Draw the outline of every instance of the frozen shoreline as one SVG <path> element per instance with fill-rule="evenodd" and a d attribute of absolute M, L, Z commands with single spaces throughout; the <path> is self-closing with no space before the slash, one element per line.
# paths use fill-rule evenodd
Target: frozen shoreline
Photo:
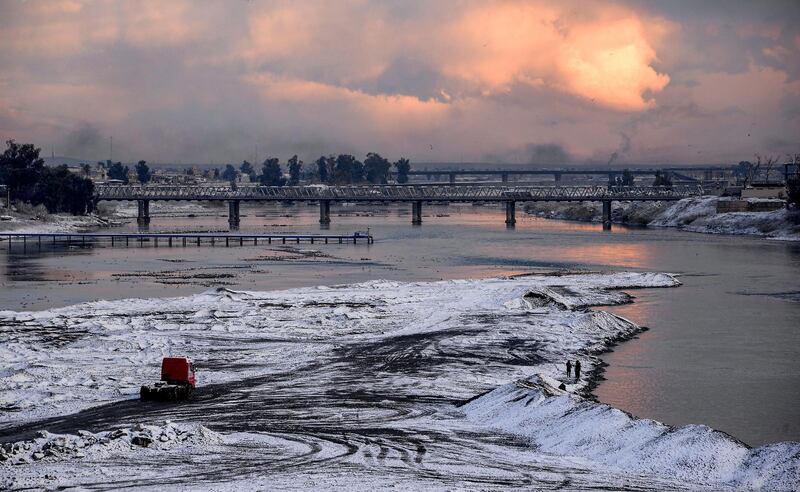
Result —
<path fill-rule="evenodd" d="M 672 228 L 697 233 L 756 236 L 776 240 L 800 241 L 800 211 L 792 211 L 781 209 L 768 212 L 733 212 L 717 213 L 716 206 L 719 198 L 715 196 L 704 196 L 684 199 L 672 203 L 654 202 L 639 202 L 615 203 L 612 218 L 614 223 L 661 228 Z M 544 218 L 585 222 L 601 222 L 601 210 L 598 203 L 528 203 L 525 208 L 527 213 Z"/>
<path fill-rule="evenodd" d="M 799 483 L 800 444 L 794 443 L 753 451 L 727 435 L 701 427 L 672 429 L 651 421 L 635 419 L 583 396 L 592 383 L 599 361 L 594 355 L 641 330 L 628 320 L 588 307 L 628 302 L 632 299 L 620 289 L 677 286 L 677 280 L 666 274 L 619 273 L 558 275 L 420 283 L 373 281 L 355 285 L 296 289 L 279 292 L 238 292 L 221 289 L 183 298 L 102 301 L 37 312 L 0 312 L 0 328 L 14 330 L 14 343 L 3 342 L 1 354 L 10 366 L 0 377 L 0 405 L 19 409 L 0 417 L 0 433 L 27 421 L 70 413 L 102 403 L 137 397 L 138 383 L 152 377 L 152 369 L 163 354 L 187 352 L 200 362 L 203 386 L 248 380 L 268 380 L 290 373 L 292 387 L 328 385 L 338 380 L 356 390 L 386 395 L 364 409 L 365 426 L 386 425 L 405 433 L 489 432 L 494 428 L 536 444 L 511 460 L 521 466 L 549 455 L 555 468 L 578 466 L 592 471 L 586 484 L 614 484 L 618 473 L 635 473 L 643 485 L 661 489 L 664 479 L 674 486 L 791 488 Z M 15 486 L 42 485 L 42 476 L 81 462 L 44 460 L 30 465 L 0 465 L 0 479 L 24 470 Z M 411 417 L 387 420 L 382 408 L 389 395 L 412 395 L 407 411 Z M 332 419 L 333 428 L 358 436 L 361 426 L 340 418 L 348 411 L 336 408 L 310 416 L 316 421 Z M 647 438 L 666 433 L 686 436 L 681 442 L 659 441 L 661 462 L 648 461 Z M 583 377 L 577 382 L 564 379 L 563 360 L 577 357 L 584 363 Z M 548 451 L 548 437 L 535 429 L 557 427 L 565 444 Z M 130 449 L 114 454 L 120 465 L 152 450 Z M 324 377 L 304 370 L 326 359 Z M 40 349 L 56 332 L 62 336 L 47 354 Z M 585 410 L 591 418 L 575 420 L 570 404 Z M 248 365 L 232 364 L 225 354 L 246 356 Z M 217 430 L 211 407 L 208 421 L 188 420 Z M 352 360 L 365 363 L 353 376 L 347 368 Z M 544 411 L 557 405 L 565 411 L 558 418 Z M 593 428 L 572 436 L 569 429 L 583 425 Z M 668 467 L 686 461 L 682 476 Z M 224 481 L 226 486 L 245 485 L 244 478 Z M 708 453 L 724 454 L 722 461 L 708 460 Z M 568 395 L 553 388 L 564 381 Z M 460 409 L 450 402 L 472 400 Z M 207 451 L 225 456 L 232 449 Z M 287 485 L 274 478 L 261 483 Z M 431 464 L 440 474 L 449 468 Z M 366 485 L 360 474 L 352 483 Z M 251 443 L 255 434 L 239 436 Z M 538 419 L 541 425 L 520 424 Z M 468 445 L 485 449 L 478 441 Z M 289 399 L 304 398 L 305 391 Z M 432 443 L 429 458 L 436 456 Z M 415 404 L 428 400 L 442 403 Z"/>
<path fill-rule="evenodd" d="M 83 216 L 75 216 L 68 214 L 48 214 L 42 206 L 29 210 L 11 212 L 4 209 L 0 210 L 3 215 L 7 215 L 11 220 L 0 221 L 0 234 L 5 232 L 28 233 L 72 233 L 92 232 L 100 229 L 109 228 L 121 225 L 136 218 L 137 211 L 135 202 L 122 202 L 111 204 L 102 204 L 99 210 L 91 214 Z M 151 205 L 150 214 L 155 217 L 219 216 L 228 214 L 222 207 L 206 203 L 194 202 L 183 203 L 163 202 L 155 202 Z"/>
<path fill-rule="evenodd" d="M 0 222 L 0 234 L 11 232 L 16 233 L 28 233 L 32 234 L 43 233 L 74 233 L 91 232 L 103 228 L 112 227 L 119 224 L 109 219 L 95 215 L 77 216 L 62 214 L 48 214 L 40 218 L 35 218 L 25 214 L 14 213 L 11 220 Z"/>

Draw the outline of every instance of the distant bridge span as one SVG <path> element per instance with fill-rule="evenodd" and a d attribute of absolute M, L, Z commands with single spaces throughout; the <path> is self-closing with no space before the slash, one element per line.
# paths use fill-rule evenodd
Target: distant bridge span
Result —
<path fill-rule="evenodd" d="M 229 223 L 232 229 L 238 228 L 240 220 L 239 208 L 242 201 L 317 201 L 320 205 L 320 224 L 330 224 L 330 202 L 412 202 L 412 223 L 421 224 L 423 202 L 502 202 L 506 204 L 506 224 L 515 225 L 515 206 L 517 201 L 599 201 L 603 203 L 604 227 L 611 227 L 611 201 L 672 201 L 703 194 L 702 186 L 649 187 L 639 186 L 628 187 L 586 186 L 491 186 L 427 185 L 317 186 L 271 187 L 265 186 L 232 188 L 227 186 L 149 186 L 127 185 L 96 185 L 95 190 L 95 201 L 138 201 L 138 221 L 141 226 L 147 226 L 150 220 L 149 201 L 227 201 L 229 205 Z"/>
<path fill-rule="evenodd" d="M 595 168 L 573 169 L 546 168 L 527 169 L 515 167 L 511 168 L 482 169 L 459 168 L 424 170 L 410 170 L 407 174 L 411 176 L 422 176 L 431 177 L 448 176 L 451 184 L 456 183 L 456 176 L 500 176 L 502 181 L 507 183 L 510 176 L 542 176 L 553 176 L 556 183 L 560 182 L 563 175 L 579 175 L 583 176 L 594 175 L 607 175 L 610 179 L 621 175 L 627 170 L 623 169 Z M 635 168 L 627 169 L 633 176 L 642 176 L 653 175 L 658 171 L 670 173 L 701 172 L 705 173 L 731 171 L 732 166 L 683 166 L 681 167 L 646 168 Z"/>

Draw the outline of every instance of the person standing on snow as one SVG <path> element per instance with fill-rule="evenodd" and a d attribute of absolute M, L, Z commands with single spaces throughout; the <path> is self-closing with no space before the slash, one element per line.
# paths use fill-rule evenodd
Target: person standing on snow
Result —
<path fill-rule="evenodd" d="M 567 377 L 570 377 L 571 375 L 572 364 L 570 360 L 569 359 L 566 363 L 566 371 Z"/>
<path fill-rule="evenodd" d="M 578 380 L 580 379 L 581 365 L 579 360 L 576 360 L 575 365 L 575 379 Z"/>

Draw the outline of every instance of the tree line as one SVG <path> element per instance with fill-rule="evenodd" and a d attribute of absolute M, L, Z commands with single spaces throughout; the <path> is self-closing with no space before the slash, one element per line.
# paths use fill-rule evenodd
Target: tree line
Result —
<path fill-rule="evenodd" d="M 43 204 L 50 213 L 66 212 L 75 215 L 81 215 L 92 211 L 94 207 L 93 195 L 94 185 L 90 179 L 71 173 L 66 165 L 50 167 L 44 165 L 44 160 L 40 158 L 40 149 L 31 144 L 20 144 L 12 140 L 7 140 L 5 150 L 0 157 L 0 184 L 7 185 L 11 200 L 18 202 L 27 202 L 33 205 Z"/>
<path fill-rule="evenodd" d="M 313 162 L 309 169 L 304 170 L 304 162 L 294 155 L 284 164 L 288 172 L 288 179 L 285 175 L 278 158 L 270 157 L 264 160 L 259 174 L 250 162 L 246 160 L 237 168 L 229 163 L 219 174 L 215 169 L 214 178 L 218 176 L 227 181 L 234 182 L 242 175 L 247 175 L 251 181 L 268 186 L 297 186 L 302 179 L 324 184 L 359 184 L 364 183 L 387 184 L 392 166 L 396 169 L 398 183 L 408 183 L 408 173 L 411 168 L 409 159 L 401 158 L 393 164 L 387 159 L 377 153 L 369 152 L 363 162 L 352 155 L 345 154 L 322 156 Z"/>
<path fill-rule="evenodd" d="M 119 162 L 112 163 L 112 161 L 108 160 L 104 162 L 100 161 L 97 162 L 98 166 L 105 169 L 107 178 L 121 181 L 128 185 L 129 182 L 130 168 Z M 140 159 L 134 168 L 138 182 L 142 184 L 148 183 L 152 178 L 153 174 L 146 162 Z M 84 163 L 84 170 L 89 166 Z"/>
<path fill-rule="evenodd" d="M 238 168 L 228 163 L 223 169 L 217 168 L 203 171 L 203 177 L 207 178 L 220 179 L 234 183 L 242 176 L 248 176 L 250 182 L 268 186 L 295 186 L 300 184 L 301 179 L 324 184 L 359 184 L 363 183 L 382 184 L 388 183 L 392 165 L 397 173 L 397 183 L 408 183 L 408 173 L 411 168 L 410 161 L 404 157 L 393 163 L 379 154 L 369 152 L 363 162 L 351 155 L 345 154 L 322 156 L 317 159 L 309 169 L 304 170 L 304 162 L 295 155 L 288 159 L 283 166 L 277 157 L 269 157 L 262 162 L 260 172 L 249 161 L 244 160 Z M 107 177 L 128 184 L 130 180 L 130 168 L 119 162 L 99 161 L 97 165 L 105 169 Z M 134 167 L 137 181 L 142 184 L 148 183 L 153 175 L 145 160 L 141 160 Z M 194 174 L 193 168 L 185 168 L 184 173 L 190 176 Z M 288 179 L 284 172 L 284 166 L 288 172 Z"/>

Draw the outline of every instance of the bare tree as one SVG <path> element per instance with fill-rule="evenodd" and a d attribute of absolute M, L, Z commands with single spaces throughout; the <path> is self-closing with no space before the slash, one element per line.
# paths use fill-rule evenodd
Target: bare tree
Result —
<path fill-rule="evenodd" d="M 792 206 L 797 207 L 800 203 L 800 153 L 787 154 L 787 162 L 785 168 L 785 174 L 787 193 L 787 207 Z"/>
<path fill-rule="evenodd" d="M 755 154 L 756 160 L 755 164 L 746 161 L 743 171 L 744 175 L 743 187 L 746 188 L 751 184 L 758 175 L 762 164 L 760 154 Z"/>
<path fill-rule="evenodd" d="M 765 172 L 765 181 L 769 183 L 770 173 L 774 166 L 778 161 L 778 156 L 771 156 L 766 159 L 764 164 Z"/>

